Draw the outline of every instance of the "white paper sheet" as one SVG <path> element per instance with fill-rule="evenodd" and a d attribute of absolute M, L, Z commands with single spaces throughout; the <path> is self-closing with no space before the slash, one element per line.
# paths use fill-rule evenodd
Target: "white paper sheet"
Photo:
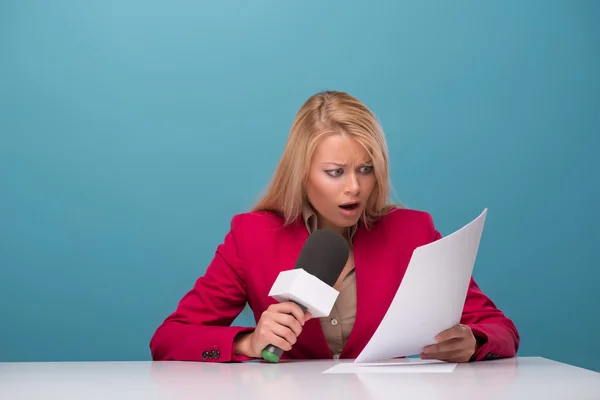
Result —
<path fill-rule="evenodd" d="M 327 370 L 322 373 L 333 374 L 354 374 L 409 373 L 448 373 L 453 372 L 457 364 L 455 363 L 448 363 L 437 360 L 406 359 L 404 360 L 394 360 L 389 362 L 371 363 L 359 363 L 345 362 L 337 364 Z"/>
<path fill-rule="evenodd" d="M 383 360 L 376 362 L 370 362 L 360 363 L 356 365 L 363 366 L 383 366 L 406 365 L 413 365 L 434 364 L 438 364 L 445 363 L 444 361 L 432 359 L 408 358 L 393 358 L 395 359 Z"/>
<path fill-rule="evenodd" d="M 426 345 L 435 344 L 435 335 L 458 324 L 460 320 L 487 213 L 487 207 L 476 219 L 457 231 L 432 243 L 417 248 L 413 253 L 404 277 L 390 306 L 375 333 L 354 362 L 361 363 L 419 354 Z"/>

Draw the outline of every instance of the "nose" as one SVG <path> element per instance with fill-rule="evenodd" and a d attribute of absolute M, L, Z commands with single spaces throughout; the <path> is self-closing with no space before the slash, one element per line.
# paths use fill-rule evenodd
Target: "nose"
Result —
<path fill-rule="evenodd" d="M 348 174 L 344 192 L 348 195 L 352 195 L 356 196 L 361 193 L 360 192 L 360 184 L 358 178 L 356 174 Z"/>

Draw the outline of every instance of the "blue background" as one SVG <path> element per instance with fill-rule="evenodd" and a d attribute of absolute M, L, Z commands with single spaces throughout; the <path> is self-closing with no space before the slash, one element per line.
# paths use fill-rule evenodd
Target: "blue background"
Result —
<path fill-rule="evenodd" d="M 347 91 L 364 101 L 381 119 L 391 151 L 391 174 L 398 200 L 411 207 L 431 212 L 442 234 L 449 234 L 489 207 L 489 214 L 474 274 L 482 289 L 515 321 L 523 338 L 520 355 L 543 356 L 600 371 L 599 246 L 600 201 L 597 154 L 600 143 L 600 3 L 593 1 L 429 1 L 411 2 L 281 1 L 162 2 L 117 0 L 98 2 L 62 1 L 0 2 L 0 361 L 66 360 L 149 360 L 148 342 L 155 329 L 203 272 L 229 227 L 230 217 L 251 207 L 269 181 L 285 142 L 294 114 L 309 95 L 326 88 Z M 254 323 L 247 309 L 235 323 Z"/>

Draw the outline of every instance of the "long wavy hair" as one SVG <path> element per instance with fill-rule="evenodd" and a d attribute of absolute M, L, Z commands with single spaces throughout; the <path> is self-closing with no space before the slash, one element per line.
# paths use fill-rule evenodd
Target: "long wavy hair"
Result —
<path fill-rule="evenodd" d="M 326 136 L 336 134 L 345 135 L 354 139 L 362 145 L 371 158 L 376 179 L 376 184 L 371 194 L 360 220 L 368 226 L 397 205 L 391 202 L 390 193 L 388 150 L 383 131 L 374 113 L 363 103 L 349 94 L 338 91 L 324 91 L 311 96 L 301 107 L 294 120 L 283 153 L 270 183 L 262 197 L 254 207 L 254 211 L 272 211 L 281 215 L 288 226 L 301 215 L 306 200 L 306 183 L 312 158 L 317 146 Z"/>

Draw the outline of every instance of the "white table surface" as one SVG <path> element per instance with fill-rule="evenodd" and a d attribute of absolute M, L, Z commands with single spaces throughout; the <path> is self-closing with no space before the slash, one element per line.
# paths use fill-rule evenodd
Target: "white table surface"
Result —
<path fill-rule="evenodd" d="M 271 364 L 254 362 L 235 364 L 176 362 L 92 362 L 0 363 L 0 400 L 23 399 L 197 399 L 213 398 L 218 399 L 345 399 L 509 399 L 513 400 L 560 399 L 600 399 L 600 373 L 541 358 L 513 358 L 464 364 L 460 364 L 450 373 L 358 374 L 323 374 L 322 372 L 341 361 L 308 361 Z"/>

